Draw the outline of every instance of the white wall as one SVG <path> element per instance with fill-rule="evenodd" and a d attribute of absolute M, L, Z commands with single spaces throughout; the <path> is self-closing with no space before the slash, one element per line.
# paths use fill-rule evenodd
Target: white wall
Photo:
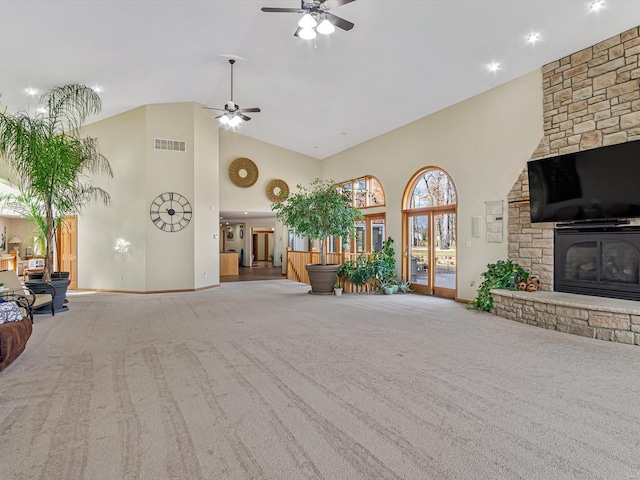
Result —
<path fill-rule="evenodd" d="M 292 192 L 298 184 L 306 184 L 321 175 L 321 161 L 262 141 L 253 139 L 226 129 L 220 129 L 220 180 L 219 184 L 220 198 L 220 210 L 246 211 L 253 212 L 270 212 L 271 201 L 267 197 L 266 189 L 269 182 L 275 179 L 281 179 L 285 181 Z M 228 172 L 229 166 L 235 159 L 241 157 L 248 158 L 256 164 L 259 172 L 258 180 L 253 186 L 246 188 L 238 187 L 231 182 Z"/>
<path fill-rule="evenodd" d="M 507 194 L 543 136 L 541 71 L 537 71 L 527 75 L 326 159 L 322 162 L 322 176 L 340 181 L 364 175 L 373 175 L 381 182 L 386 194 L 386 234 L 396 240 L 397 261 L 400 266 L 402 228 L 401 223 L 402 197 L 410 177 L 423 167 L 436 166 L 445 170 L 451 177 L 456 186 L 458 194 L 458 299 L 472 299 L 487 263 L 507 258 L 506 218 L 507 210 Z M 485 216 L 485 202 L 496 198 L 504 200 L 504 242 L 497 244 L 487 244 L 485 238 L 471 237 L 471 216 Z"/>
<path fill-rule="evenodd" d="M 215 120 L 210 110 L 204 110 L 200 104 L 193 104 L 195 121 L 194 128 L 194 209 L 194 241 L 195 262 L 194 273 L 194 285 L 195 289 L 219 284 L 219 259 L 220 239 L 218 235 L 219 203 L 219 122 Z"/>
<path fill-rule="evenodd" d="M 203 115 L 200 106 L 194 103 L 150 105 L 86 126 L 84 133 L 98 138 L 102 153 L 109 159 L 114 171 L 114 179 L 101 185 L 111 194 L 112 203 L 111 207 L 93 206 L 87 209 L 78 224 L 78 264 L 79 288 L 133 291 L 189 290 L 219 284 L 219 263 L 217 238 L 219 209 L 217 193 L 218 149 L 218 126 L 210 117 Z M 193 218 L 187 227 L 177 232 L 164 232 L 157 228 L 150 219 L 149 211 L 152 200 L 164 192 L 176 192 L 187 198 L 193 209 Z M 186 141 L 186 152 L 154 150 L 154 138 Z M 126 250 L 116 248 L 118 239 L 128 242 Z"/>
<path fill-rule="evenodd" d="M 146 270 L 145 253 L 147 240 L 145 231 L 149 208 L 144 193 L 146 178 L 145 158 L 146 154 L 146 107 L 141 107 L 84 127 L 83 134 L 97 137 L 102 152 L 110 161 L 115 177 L 109 181 L 102 177 L 95 182 L 111 195 L 111 204 L 108 208 L 101 205 L 89 205 L 78 219 L 78 288 L 132 291 L 146 291 Z M 118 247 L 118 240 L 125 243 Z"/>

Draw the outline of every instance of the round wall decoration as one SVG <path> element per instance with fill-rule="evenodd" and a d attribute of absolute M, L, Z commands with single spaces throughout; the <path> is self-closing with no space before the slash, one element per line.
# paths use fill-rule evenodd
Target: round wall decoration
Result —
<path fill-rule="evenodd" d="M 254 162 L 247 158 L 238 158 L 233 161 L 229 167 L 229 176 L 232 182 L 237 186 L 245 188 L 249 187 L 255 184 L 258 178 L 258 169 Z"/>
<path fill-rule="evenodd" d="M 280 196 L 281 192 L 284 192 L 287 197 L 289 193 L 289 188 L 286 182 L 280 179 L 276 179 L 268 183 L 267 189 L 267 195 L 270 200 L 275 203 L 280 203 L 284 200 Z"/>
<path fill-rule="evenodd" d="M 190 203 L 185 197 L 178 193 L 174 192 L 166 192 L 156 197 L 152 202 L 150 208 L 150 218 L 156 227 L 165 232 L 177 232 L 183 229 L 188 225 L 192 218 L 193 213 Z"/>

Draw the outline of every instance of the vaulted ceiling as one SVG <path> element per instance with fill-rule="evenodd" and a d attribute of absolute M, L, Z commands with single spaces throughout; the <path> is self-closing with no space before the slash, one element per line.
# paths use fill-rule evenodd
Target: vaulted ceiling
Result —
<path fill-rule="evenodd" d="M 234 100 L 242 107 L 260 107 L 263 111 L 236 129 L 239 133 L 317 158 L 324 158 L 534 70 L 548 63 L 640 24 L 640 0 L 607 0 L 599 12 L 590 11 L 590 0 L 358 0 L 331 11 L 355 24 L 355 28 L 308 41 L 293 37 L 300 14 L 263 14 L 262 6 L 298 7 L 300 0 L 104 1 L 5 1 L 0 2 L 0 83 L 1 101 L 14 111 L 20 108 L 35 108 L 35 97 L 24 93 L 30 87 L 42 92 L 51 86 L 74 82 L 102 86 L 103 118 L 146 104 L 192 101 L 220 108 L 230 96 L 229 55 L 238 58 L 234 73 Z M 526 36 L 535 31 L 541 35 L 539 43 L 527 43 Z M 488 72 L 487 65 L 494 62 L 501 64 L 496 73 Z"/>

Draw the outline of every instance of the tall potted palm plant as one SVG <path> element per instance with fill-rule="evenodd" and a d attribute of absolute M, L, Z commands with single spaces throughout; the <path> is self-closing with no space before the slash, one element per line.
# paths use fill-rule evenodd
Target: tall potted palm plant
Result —
<path fill-rule="evenodd" d="M 20 111 L 15 114 L 0 111 L 0 153 L 8 163 L 21 194 L 5 200 L 11 203 L 21 202 L 34 208 L 33 213 L 40 217 L 37 226 L 45 238 L 45 260 L 43 280 L 50 281 L 53 269 L 54 245 L 55 234 L 65 216 L 81 213 L 82 208 L 92 201 L 98 201 L 108 205 L 110 200 L 108 193 L 102 189 L 93 185 L 90 175 L 103 173 L 113 177 L 110 163 L 99 151 L 97 140 L 91 137 L 81 137 L 80 130 L 89 116 L 101 112 L 101 101 L 99 95 L 89 87 L 76 83 L 50 89 L 40 97 L 41 113 L 31 115 L 25 111 Z"/>
<path fill-rule="evenodd" d="M 336 278 L 336 273 L 339 265 L 327 265 L 326 256 L 326 246 L 328 237 L 332 236 L 346 238 L 353 231 L 356 220 L 364 218 L 358 208 L 352 207 L 350 197 L 338 189 L 334 181 L 316 179 L 308 186 L 297 185 L 298 191 L 287 196 L 282 203 L 273 203 L 271 209 L 276 212 L 276 218 L 291 229 L 296 235 L 315 239 L 320 241 L 321 256 L 321 264 L 306 264 L 312 289 L 310 293 L 332 293 Z"/>

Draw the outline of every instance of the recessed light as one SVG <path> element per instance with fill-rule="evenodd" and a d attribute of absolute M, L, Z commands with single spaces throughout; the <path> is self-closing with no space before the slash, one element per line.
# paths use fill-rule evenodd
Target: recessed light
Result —
<path fill-rule="evenodd" d="M 487 67 L 489 71 L 494 73 L 498 71 L 500 68 L 500 64 L 496 62 L 489 64 Z"/>
<path fill-rule="evenodd" d="M 248 215 L 248 211 L 247 213 L 245 210 L 244 215 Z"/>
<path fill-rule="evenodd" d="M 533 32 L 527 36 L 527 43 L 529 43 L 533 44 L 540 40 L 540 34 L 537 32 Z"/>
<path fill-rule="evenodd" d="M 99 86 L 93 86 L 91 87 L 94 92 L 99 93 L 103 92 L 103 87 Z"/>
<path fill-rule="evenodd" d="M 26 94 L 30 96 L 34 96 L 38 94 L 38 92 L 36 89 L 32 88 L 26 88 L 25 91 Z"/>
<path fill-rule="evenodd" d="M 595 0 L 590 3 L 589 7 L 591 11 L 598 11 L 604 7 L 605 3 L 605 1 L 603 0 Z"/>

